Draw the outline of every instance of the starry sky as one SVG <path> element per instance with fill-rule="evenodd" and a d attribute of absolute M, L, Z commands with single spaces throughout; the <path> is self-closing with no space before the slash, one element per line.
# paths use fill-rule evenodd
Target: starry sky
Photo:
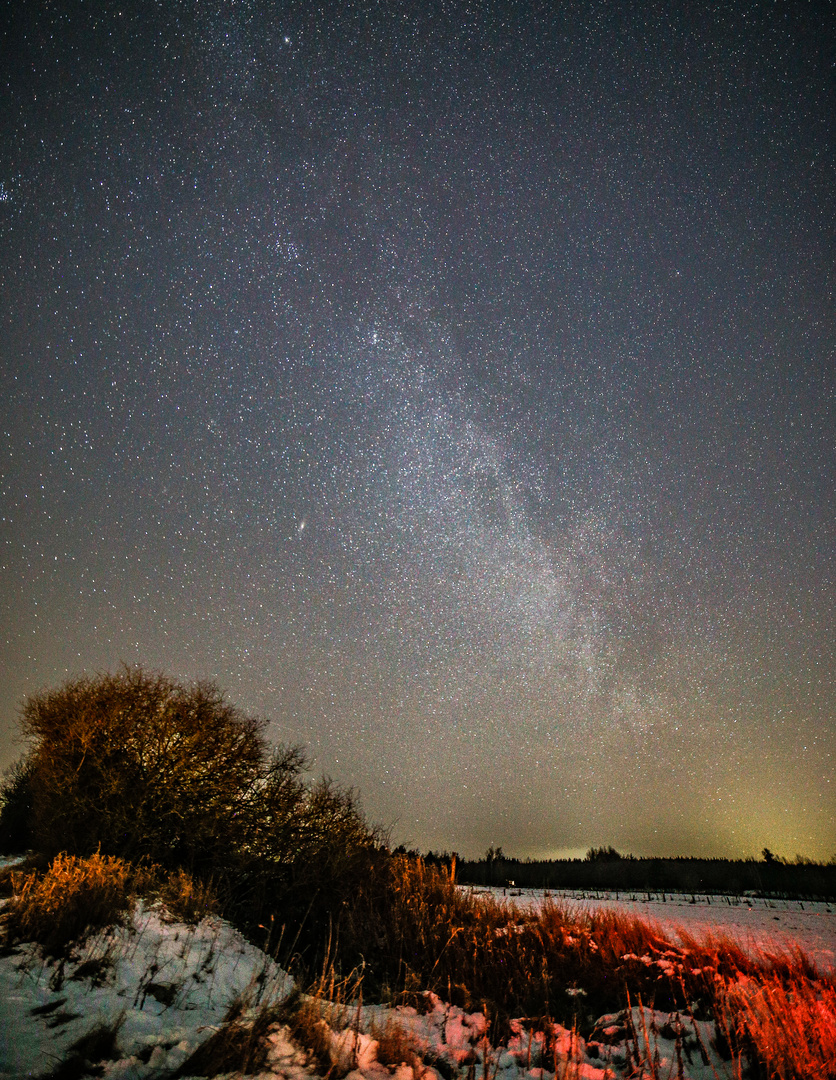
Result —
<path fill-rule="evenodd" d="M 24 696 L 78 674 L 138 663 L 184 680 L 215 679 L 236 705 L 269 720 L 272 739 L 307 746 L 315 771 L 357 788 L 369 818 L 391 829 L 392 841 L 478 856 L 492 843 L 521 858 L 573 854 L 604 843 L 640 855 L 746 856 L 762 849 L 826 860 L 836 852 L 836 304 L 836 5 L 829 3 L 374 0 L 328 4 L 224 0 L 130 3 L 78 1 L 6 5 L 0 134 L 0 766 L 20 755 L 16 713 Z"/>

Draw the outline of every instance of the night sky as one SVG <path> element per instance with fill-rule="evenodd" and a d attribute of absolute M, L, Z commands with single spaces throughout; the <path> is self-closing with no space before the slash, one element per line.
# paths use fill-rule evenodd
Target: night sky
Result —
<path fill-rule="evenodd" d="M 213 678 L 236 705 L 268 719 L 273 739 L 307 745 L 315 772 L 356 787 L 370 819 L 391 828 L 393 842 L 479 855 L 492 843 L 519 857 L 575 853 L 606 843 L 636 854 L 832 856 L 836 850 L 836 6 L 830 3 L 407 2 L 323 4 L 248 2 L 7 4 L 3 20 L 0 150 L 0 469 L 0 766 L 18 757 L 17 711 L 24 696 L 74 675 L 138 663 L 180 679 Z"/>

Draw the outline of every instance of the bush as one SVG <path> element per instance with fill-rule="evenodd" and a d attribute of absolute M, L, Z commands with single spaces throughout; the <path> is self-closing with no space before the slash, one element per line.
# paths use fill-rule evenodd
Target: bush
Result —
<path fill-rule="evenodd" d="M 34 871 L 13 875 L 15 894 L 8 908 L 7 932 L 12 940 L 35 941 L 42 945 L 48 954 L 64 955 L 71 945 L 92 932 L 120 922 L 133 906 L 131 867 L 121 860 L 96 854 L 85 859 L 61 854 L 54 860 L 44 875 Z"/>
<path fill-rule="evenodd" d="M 32 847 L 32 782 L 33 764 L 31 759 L 25 758 L 16 763 L 9 771 L 0 785 L 0 852 L 7 854 L 16 854 L 25 852 Z"/>
<path fill-rule="evenodd" d="M 266 801 L 263 828 L 242 857 L 225 909 L 240 924 L 251 928 L 269 924 L 270 932 L 264 946 L 268 951 L 279 946 L 279 939 L 307 954 L 307 963 L 316 966 L 350 902 L 367 890 L 377 865 L 385 862 L 389 855 L 380 848 L 380 833 L 366 822 L 355 793 L 324 779 L 308 789 L 297 781 L 294 792 Z"/>
<path fill-rule="evenodd" d="M 276 773 L 295 775 L 301 766 L 301 755 L 292 751 L 270 759 L 263 737 L 263 724 L 229 706 L 214 686 L 200 683 L 183 688 L 163 676 L 126 668 L 121 673 L 74 680 L 55 690 L 29 698 L 22 711 L 22 728 L 34 745 L 26 764 L 32 796 L 32 835 L 39 848 L 49 855 L 64 850 L 83 855 L 99 850 L 131 860 L 147 858 L 166 867 L 211 868 L 248 843 L 259 795 L 273 784 Z"/>
<path fill-rule="evenodd" d="M 354 793 L 324 780 L 311 786 L 304 781 L 305 756 L 299 748 L 270 749 L 265 738 L 265 722 L 245 715 L 227 703 L 214 684 L 180 685 L 162 675 L 125 667 L 121 672 L 71 680 L 58 689 L 31 697 L 22 709 L 22 727 L 33 748 L 18 766 L 6 805 L 38 850 L 51 857 L 62 851 L 83 857 L 98 852 L 169 872 L 185 871 L 195 879 L 192 895 L 183 898 L 183 910 L 196 919 L 216 902 L 203 888 L 208 881 L 230 915 L 252 929 L 265 920 L 279 928 L 286 923 L 293 934 L 304 921 L 307 937 L 327 927 L 332 911 L 362 877 L 379 839 L 365 820 Z M 183 878 L 168 891 L 182 892 Z"/>

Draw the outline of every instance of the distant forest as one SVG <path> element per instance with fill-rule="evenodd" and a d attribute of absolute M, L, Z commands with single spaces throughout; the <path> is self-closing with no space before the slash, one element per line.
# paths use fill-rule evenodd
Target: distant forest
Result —
<path fill-rule="evenodd" d="M 627 893 L 668 892 L 689 894 L 736 895 L 747 893 L 765 896 L 836 900 L 836 859 L 824 865 L 804 859 L 789 862 L 764 849 L 761 859 L 734 860 L 689 858 L 641 858 L 621 854 L 610 847 L 590 850 L 584 859 L 522 860 L 506 856 L 501 848 L 491 849 L 479 860 L 464 859 L 453 853 L 430 852 L 422 857 L 427 863 L 455 867 L 456 881 L 461 884 L 510 888 L 597 891 L 614 891 Z"/>

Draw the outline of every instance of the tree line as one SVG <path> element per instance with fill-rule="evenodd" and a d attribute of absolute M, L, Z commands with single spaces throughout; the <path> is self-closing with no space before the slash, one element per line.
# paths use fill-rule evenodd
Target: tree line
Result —
<path fill-rule="evenodd" d="M 456 877 L 460 884 L 488 887 L 509 887 L 568 890 L 635 892 L 672 892 L 692 894 L 740 895 L 746 893 L 771 896 L 836 899 L 836 858 L 825 865 L 801 857 L 792 862 L 778 857 L 765 849 L 761 859 L 751 858 L 736 860 L 717 858 L 642 858 L 621 854 L 611 847 L 590 849 L 583 859 L 523 860 L 507 856 L 500 849 L 490 850 L 480 859 L 470 860 L 446 853 L 427 853 L 427 861 L 456 866 Z"/>

